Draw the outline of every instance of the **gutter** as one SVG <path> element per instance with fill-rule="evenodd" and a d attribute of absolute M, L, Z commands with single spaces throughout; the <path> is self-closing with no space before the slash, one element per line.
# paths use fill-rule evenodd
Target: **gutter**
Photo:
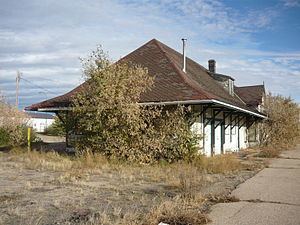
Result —
<path fill-rule="evenodd" d="M 55 107 L 51 108 L 51 107 L 49 108 L 38 108 L 37 112 L 38 111 L 45 112 L 62 111 L 68 111 L 73 109 L 70 107 Z"/>
<path fill-rule="evenodd" d="M 247 113 L 258 117 L 263 119 L 267 119 L 267 116 L 244 109 L 227 103 L 217 100 L 187 100 L 185 101 L 176 101 L 156 102 L 152 102 L 138 103 L 138 104 L 143 106 L 160 105 L 175 105 L 194 104 L 210 104 L 208 103 L 218 104 L 226 107 L 229 108 Z M 72 107 L 59 107 L 55 108 L 39 108 L 38 111 L 45 112 L 65 111 L 68 111 L 72 109 Z"/>
<path fill-rule="evenodd" d="M 240 111 L 242 111 L 256 116 L 264 119 L 267 119 L 268 117 L 261 114 L 256 113 L 242 108 L 235 106 L 231 105 L 227 103 L 222 102 L 217 100 L 211 100 L 214 102 L 221 105 L 225 106 L 229 108 L 236 109 Z"/>
<path fill-rule="evenodd" d="M 266 119 L 267 119 L 267 117 L 263 115 L 253 112 L 249 110 L 244 109 L 230 104 L 217 100 L 187 100 L 185 101 L 174 101 L 160 102 L 156 102 L 138 103 L 141 105 L 162 105 L 172 105 L 191 104 L 203 104 L 212 103 L 217 104 L 228 107 L 229 108 L 244 112 L 261 118 Z"/>

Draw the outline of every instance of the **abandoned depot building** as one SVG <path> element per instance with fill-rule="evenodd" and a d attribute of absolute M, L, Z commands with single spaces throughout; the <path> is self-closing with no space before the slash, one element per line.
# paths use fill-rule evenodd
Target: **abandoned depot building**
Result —
<path fill-rule="evenodd" d="M 199 142 L 203 153 L 209 156 L 224 153 L 230 151 L 236 151 L 247 147 L 252 143 L 257 142 L 257 129 L 255 125 L 267 117 L 262 112 L 263 97 L 265 93 L 264 85 L 238 87 L 234 85 L 234 80 L 231 76 L 220 74 L 216 72 L 216 62 L 213 60 L 209 60 L 207 69 L 186 56 L 185 51 L 185 39 L 183 39 L 183 52 L 182 54 L 155 39 L 153 39 L 121 59 L 127 62 L 131 62 L 142 66 L 148 68 L 149 75 L 155 76 L 154 85 L 150 90 L 142 94 L 140 100 L 140 104 L 147 105 L 182 105 L 191 106 L 197 117 L 196 121 L 191 128 L 203 137 Z M 65 94 L 27 107 L 25 110 L 61 113 L 66 113 L 70 110 L 72 97 L 79 91 L 82 85 Z"/>

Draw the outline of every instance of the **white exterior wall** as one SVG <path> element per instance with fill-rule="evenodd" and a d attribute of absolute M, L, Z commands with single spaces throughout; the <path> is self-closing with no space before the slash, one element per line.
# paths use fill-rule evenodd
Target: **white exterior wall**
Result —
<path fill-rule="evenodd" d="M 203 148 L 203 143 L 202 139 L 203 131 L 202 133 L 203 127 L 202 118 L 203 117 L 199 116 L 194 120 L 196 121 L 192 124 L 191 128 L 192 132 L 198 136 L 199 136 L 199 140 L 198 144 L 201 149 Z M 195 106 L 194 106 L 193 110 L 196 112 L 202 111 L 202 106 L 197 105 Z"/>
<path fill-rule="evenodd" d="M 237 122 L 238 118 L 234 116 L 234 118 L 231 128 L 231 137 L 232 135 L 231 140 L 232 140 L 230 144 L 230 149 L 229 147 L 228 151 L 238 151 L 238 126 L 234 124 L 238 123 Z"/>
<path fill-rule="evenodd" d="M 45 132 L 45 129 L 51 125 L 54 121 L 54 119 L 35 118 L 30 118 L 28 122 L 28 125 L 32 127 L 36 132 Z"/>
<path fill-rule="evenodd" d="M 232 126 L 229 125 L 225 130 L 225 136 L 224 134 L 225 142 L 223 148 L 223 152 L 232 152 L 239 151 L 239 149 L 243 149 L 248 147 L 247 132 L 246 124 L 239 129 L 237 123 L 239 119 L 235 116 L 231 117 L 233 119 Z M 195 122 L 192 126 L 192 130 L 198 134 L 202 135 L 202 139 L 203 140 L 199 141 L 199 145 L 202 150 L 202 153 L 208 156 L 211 156 L 211 135 L 212 131 L 211 127 L 211 123 L 209 123 L 204 127 L 203 114 L 201 118 L 197 118 Z M 215 154 L 221 154 L 221 126 L 217 126 L 215 130 L 215 148 L 214 150 Z M 207 118 L 211 118 L 212 114 L 212 110 L 208 109 L 205 116 Z M 230 122 L 230 117 L 226 117 L 224 129 Z M 216 119 L 223 119 L 223 112 L 222 112 L 216 116 Z M 201 111 L 202 111 L 202 107 L 194 108 Z M 243 124 L 244 120 L 241 120 L 239 124 Z M 208 121 L 206 118 L 206 122 Z"/>

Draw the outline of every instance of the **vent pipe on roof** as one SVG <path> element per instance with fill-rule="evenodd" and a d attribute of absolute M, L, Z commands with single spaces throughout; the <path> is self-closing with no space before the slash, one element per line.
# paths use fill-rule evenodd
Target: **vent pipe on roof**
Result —
<path fill-rule="evenodd" d="M 208 59 L 208 63 L 209 71 L 212 73 L 216 73 L 216 61 L 214 59 L 210 59 L 209 61 Z"/>
<path fill-rule="evenodd" d="M 187 39 L 182 38 L 183 46 L 183 63 L 182 68 L 183 72 L 186 72 L 186 41 Z"/>

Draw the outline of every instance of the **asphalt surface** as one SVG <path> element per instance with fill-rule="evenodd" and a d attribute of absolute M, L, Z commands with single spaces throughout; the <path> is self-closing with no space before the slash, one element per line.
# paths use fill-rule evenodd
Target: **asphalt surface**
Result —
<path fill-rule="evenodd" d="M 254 225 L 300 225 L 300 144 L 293 150 L 287 151 L 282 153 L 279 158 L 271 160 L 269 167 L 264 169 L 247 181 L 240 185 L 231 194 L 241 200 L 238 202 L 216 204 L 209 215 L 212 222 L 210 225 Z"/>

